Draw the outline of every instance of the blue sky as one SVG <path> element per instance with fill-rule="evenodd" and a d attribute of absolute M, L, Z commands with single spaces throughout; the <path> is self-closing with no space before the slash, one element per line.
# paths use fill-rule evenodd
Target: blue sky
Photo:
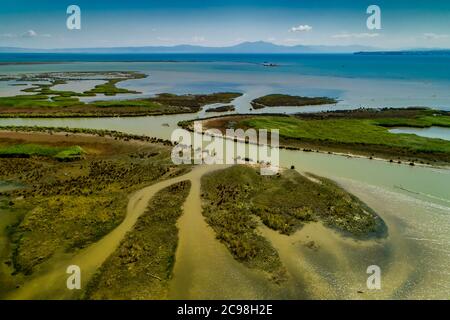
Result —
<path fill-rule="evenodd" d="M 98 47 L 188 44 L 210 46 L 220 46 L 231 45 L 245 41 L 267 41 L 287 45 L 303 44 L 308 45 L 341 45 L 358 44 L 386 48 L 435 47 L 450 48 L 450 1 L 446 0 L 431 1 L 419 0 L 359 0 L 290 1 L 282 0 L 237 1 L 233 0 L 186 0 L 136 1 L 54 0 L 29 1 L 23 0 L 1 0 L 0 5 L 0 46 L 9 46 L 39 48 Z M 366 29 L 366 9 L 371 3 L 381 7 L 382 29 L 374 31 Z M 76 4 L 81 8 L 82 20 L 82 30 L 67 30 L 66 25 L 66 8 L 72 4 Z"/>

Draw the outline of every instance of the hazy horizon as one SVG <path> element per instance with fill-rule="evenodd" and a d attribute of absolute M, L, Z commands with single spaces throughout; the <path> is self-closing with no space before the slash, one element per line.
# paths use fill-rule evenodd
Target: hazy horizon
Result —
<path fill-rule="evenodd" d="M 228 47 L 244 42 L 263 41 L 285 46 L 303 45 L 308 46 L 342 46 L 357 45 L 395 50 L 409 48 L 450 48 L 450 3 L 440 2 L 431 6 L 425 0 L 403 1 L 390 1 L 382 0 L 375 2 L 381 9 L 381 30 L 369 30 L 366 25 L 368 15 L 366 11 L 373 1 L 323 0 L 319 3 L 308 1 L 275 1 L 271 0 L 251 1 L 220 1 L 216 0 L 206 1 L 145 1 L 111 1 L 107 2 L 80 0 L 75 3 L 61 1 L 57 3 L 53 1 L 5 0 L 1 5 L 0 47 L 13 47 L 37 49 L 134 47 L 155 46 L 195 45 L 209 47 Z M 81 30 L 67 30 L 67 6 L 77 4 L 81 10 Z"/>

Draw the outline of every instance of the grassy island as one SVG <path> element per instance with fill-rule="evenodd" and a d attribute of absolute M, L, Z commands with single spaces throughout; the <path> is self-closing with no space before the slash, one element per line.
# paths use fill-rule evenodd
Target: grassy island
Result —
<path fill-rule="evenodd" d="M 99 94 L 106 96 L 111 96 L 133 94 L 141 94 L 139 92 L 117 87 L 116 85 L 122 81 L 145 78 L 145 74 L 134 72 L 94 72 L 76 73 L 70 72 L 66 73 L 49 73 L 17 76 L 16 78 L 5 78 L 0 80 L 8 80 L 25 81 L 31 83 L 31 87 L 22 90 L 25 94 L 9 97 L 0 97 L 0 117 L 101 117 L 124 116 L 136 116 L 191 113 L 197 112 L 205 105 L 217 103 L 228 103 L 242 94 L 230 92 L 189 95 L 179 95 L 164 93 L 148 98 L 125 99 L 117 100 L 101 100 L 89 102 L 80 101 L 80 98 L 95 97 Z M 101 80 L 106 82 L 98 85 L 92 89 L 81 92 L 54 90 L 53 86 L 65 84 L 69 81 L 81 81 L 83 80 Z"/>
<path fill-rule="evenodd" d="M 217 238 L 226 245 L 235 258 L 251 268 L 257 268 L 270 273 L 277 281 L 282 273 L 282 267 L 277 253 L 267 240 L 257 233 L 258 224 L 262 223 L 266 226 L 283 234 L 290 235 L 300 228 L 306 223 L 314 221 L 321 221 L 326 225 L 346 234 L 358 237 L 377 236 L 383 236 L 386 231 L 384 223 L 374 212 L 358 199 L 345 191 L 329 180 L 311 175 L 304 176 L 293 170 L 287 170 L 277 176 L 261 176 L 258 170 L 247 166 L 235 166 L 231 168 L 208 174 L 202 178 L 202 194 L 204 207 L 203 214 L 216 233 Z"/>
<path fill-rule="evenodd" d="M 410 108 L 408 109 L 359 109 L 355 110 L 312 113 L 306 113 L 289 116 L 283 115 L 256 115 L 228 116 L 212 118 L 204 121 L 206 128 L 232 128 L 279 129 L 281 145 L 287 148 L 300 149 L 307 151 L 317 150 L 361 155 L 369 157 L 378 157 L 398 161 L 419 162 L 431 164 L 450 164 L 450 141 L 439 139 L 423 137 L 412 134 L 395 134 L 388 131 L 393 127 L 413 127 L 424 128 L 433 126 L 450 127 L 450 112 L 421 108 Z"/>
<path fill-rule="evenodd" d="M 221 106 L 213 108 L 210 108 L 205 111 L 206 112 L 224 112 L 235 111 L 235 106 L 233 105 L 224 105 L 226 106 Z"/>
<path fill-rule="evenodd" d="M 90 282 L 84 297 L 86 299 L 166 299 L 175 260 L 175 256 L 178 240 L 178 229 L 176 225 L 177 220 L 183 213 L 182 206 L 189 192 L 190 186 L 190 181 L 184 181 L 168 187 L 158 192 L 150 202 L 146 212 L 139 218 L 134 227 L 125 237 L 118 248 L 108 259 Z"/>
<path fill-rule="evenodd" d="M 282 94 L 270 94 L 253 100 L 251 103 L 254 109 L 259 109 L 267 107 L 295 106 L 323 105 L 328 104 L 334 104 L 338 102 L 338 101 L 332 98 L 324 97 L 311 97 L 297 96 Z"/>

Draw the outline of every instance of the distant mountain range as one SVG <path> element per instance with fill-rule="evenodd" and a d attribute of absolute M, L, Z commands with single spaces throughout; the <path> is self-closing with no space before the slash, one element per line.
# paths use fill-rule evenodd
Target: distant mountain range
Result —
<path fill-rule="evenodd" d="M 164 53 L 219 53 L 232 54 L 251 53 L 255 54 L 262 53 L 282 53 L 286 54 L 313 53 L 352 53 L 360 51 L 373 51 L 377 48 L 356 45 L 346 46 L 324 46 L 326 45 L 312 46 L 301 45 L 291 46 L 278 45 L 268 42 L 258 41 L 256 42 L 244 42 L 233 46 L 223 47 L 210 47 L 191 45 L 159 46 L 125 47 L 119 47 L 79 48 L 47 49 L 15 48 L 17 47 L 0 47 L 0 53 L 82 53 L 105 54 L 141 54 Z"/>
<path fill-rule="evenodd" d="M 197 54 L 217 54 L 221 53 L 226 54 L 292 54 L 325 53 L 353 53 L 361 55 L 450 55 L 450 49 L 412 49 L 392 51 L 373 47 L 357 45 L 337 46 L 316 45 L 312 46 L 305 45 L 285 46 L 262 41 L 244 42 L 236 45 L 224 47 L 210 47 L 195 45 L 155 46 L 127 47 L 109 47 L 87 48 L 36 49 L 32 48 L 4 47 L 0 47 L 0 53 L 74 53 L 97 54 L 161 54 L 165 53 L 170 54 L 184 54 L 188 53 Z"/>

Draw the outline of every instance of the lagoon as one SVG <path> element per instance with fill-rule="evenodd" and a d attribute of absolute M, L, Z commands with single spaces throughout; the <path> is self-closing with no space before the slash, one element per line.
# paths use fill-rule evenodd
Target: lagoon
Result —
<path fill-rule="evenodd" d="M 426 128 L 420 128 L 402 127 L 391 129 L 390 128 L 389 132 L 399 134 L 413 134 L 424 137 L 441 139 L 450 141 L 450 128 L 433 126 L 432 127 Z"/>

